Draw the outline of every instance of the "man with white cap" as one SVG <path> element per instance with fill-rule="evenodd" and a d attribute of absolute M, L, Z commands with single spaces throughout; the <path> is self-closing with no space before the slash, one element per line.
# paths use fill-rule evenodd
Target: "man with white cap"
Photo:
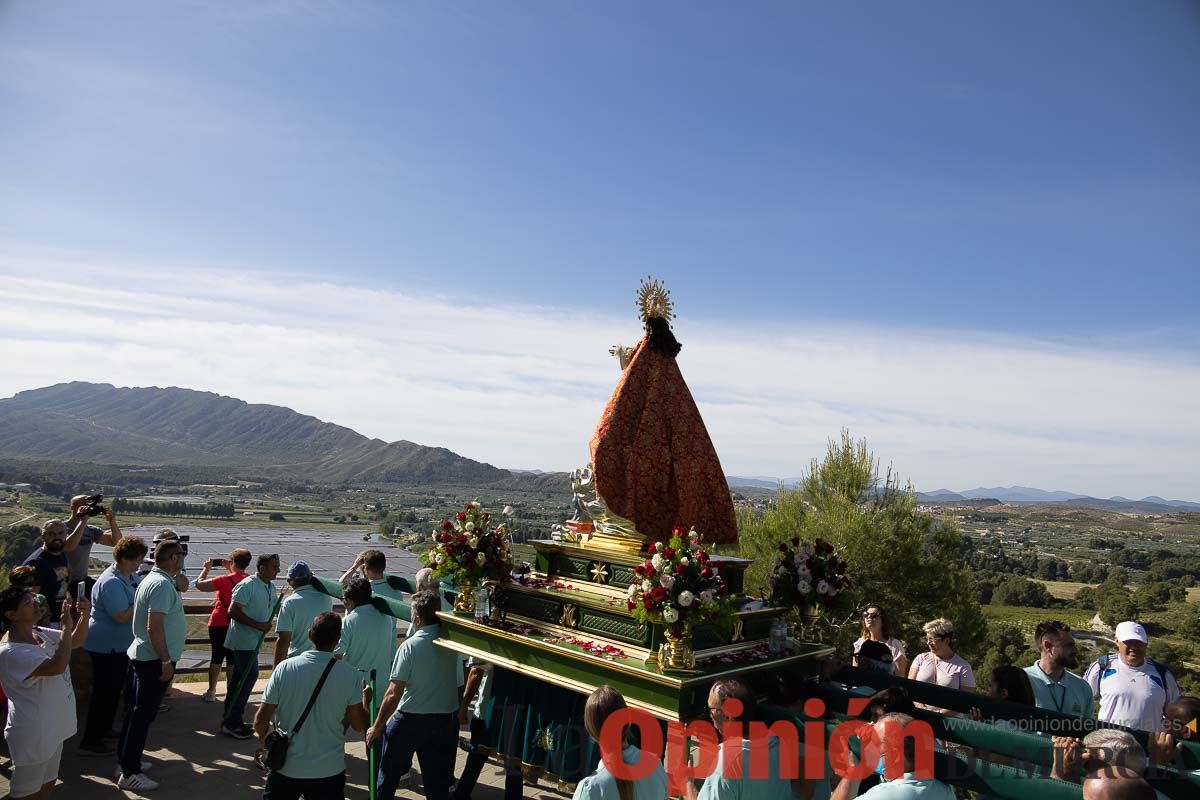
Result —
<path fill-rule="evenodd" d="M 307 634 L 317 616 L 322 613 L 332 611 L 332 597 L 318 590 L 313 584 L 313 574 L 305 561 L 298 560 L 288 568 L 287 579 L 292 591 L 281 603 L 275 627 L 277 638 L 274 650 L 273 666 L 277 668 L 282 661 L 312 649 L 312 644 Z"/>
<path fill-rule="evenodd" d="M 1164 708 L 1182 694 L 1174 675 L 1164 666 L 1147 657 L 1148 636 L 1143 625 L 1133 621 L 1125 621 L 1118 625 L 1115 632 L 1118 649 L 1117 654 L 1106 654 L 1091 665 L 1084 677 L 1091 687 L 1093 695 L 1100 698 L 1099 720 L 1142 731 L 1159 731 L 1163 729 Z"/>

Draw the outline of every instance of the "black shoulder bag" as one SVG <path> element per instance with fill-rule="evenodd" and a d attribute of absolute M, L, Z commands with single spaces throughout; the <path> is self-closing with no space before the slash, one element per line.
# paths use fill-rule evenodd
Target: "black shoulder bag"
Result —
<path fill-rule="evenodd" d="M 329 674 L 336 663 L 336 659 L 331 658 L 315 687 L 306 707 L 289 735 L 276 727 L 272 727 L 265 740 L 262 762 L 265 767 L 272 771 L 278 771 L 283 767 L 286 761 L 291 738 L 298 734 L 313 706 Z"/>

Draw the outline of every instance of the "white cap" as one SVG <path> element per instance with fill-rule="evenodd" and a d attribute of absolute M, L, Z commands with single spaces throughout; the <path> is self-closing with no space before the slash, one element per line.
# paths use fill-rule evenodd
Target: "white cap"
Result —
<path fill-rule="evenodd" d="M 1119 623 L 1115 631 L 1115 639 L 1119 642 L 1126 642 L 1136 640 L 1148 645 L 1148 636 L 1143 626 L 1137 622 L 1129 621 Z"/>

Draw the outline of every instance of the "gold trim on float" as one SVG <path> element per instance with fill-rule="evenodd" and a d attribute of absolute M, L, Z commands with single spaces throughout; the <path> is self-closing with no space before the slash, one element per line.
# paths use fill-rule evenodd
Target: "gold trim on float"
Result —
<path fill-rule="evenodd" d="M 589 695 L 602 684 L 588 683 L 547 671 L 461 643 L 454 643 L 450 640 L 436 639 L 435 644 L 452 650 L 511 670 L 584 695 Z M 638 708 L 666 721 L 675 721 L 679 719 L 678 712 L 642 701 L 633 697 L 626 696 L 625 701 L 629 706 Z"/>
<path fill-rule="evenodd" d="M 528 646 L 588 664 L 604 663 L 614 671 L 642 680 L 677 689 L 698 685 L 718 678 L 750 672 L 767 664 L 774 666 L 793 664 L 814 660 L 833 654 L 834 647 L 801 642 L 801 646 L 818 648 L 813 650 L 767 661 L 728 665 L 729 668 L 711 672 L 705 671 L 695 676 L 676 678 L 654 671 L 596 657 L 584 652 L 518 635 L 486 625 L 480 625 L 446 612 L 438 612 L 438 616 L 452 628 L 456 625 L 502 639 Z M 495 662 L 499 659 L 489 653 L 452 640 L 439 638 L 434 642 L 454 650 Z M 544 623 L 539 631 L 572 636 L 577 632 Z M 739 650 L 728 646 L 702 651 L 705 658 Z M 530 666 L 504 659 L 518 671 L 534 671 Z M 641 648 L 628 648 L 637 652 Z M 561 676 L 552 676 L 561 680 Z"/>

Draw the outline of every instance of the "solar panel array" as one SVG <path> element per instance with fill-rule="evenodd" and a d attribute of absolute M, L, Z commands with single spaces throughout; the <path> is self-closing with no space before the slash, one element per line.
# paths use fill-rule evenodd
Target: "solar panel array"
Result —
<path fill-rule="evenodd" d="M 387 556 L 387 573 L 411 576 L 422 566 L 416 556 L 406 550 L 379 541 L 377 536 L 367 529 L 342 527 L 330 529 L 181 526 L 172 526 L 178 534 L 190 536 L 189 551 L 185 564 L 188 574 L 194 581 L 207 559 L 227 556 L 232 549 L 247 548 L 255 558 L 262 553 L 279 554 L 282 570 L 279 581 L 285 577 L 287 568 L 297 560 L 304 560 L 316 575 L 336 580 L 354 561 L 357 554 L 366 549 L 380 550 Z M 143 525 L 124 528 L 123 533 L 142 537 L 149 543 L 160 527 Z M 107 554 L 94 551 L 93 556 L 103 561 Z M 190 591 L 187 599 L 197 599 L 202 596 Z M 253 559 L 249 571 L 255 569 Z"/>

